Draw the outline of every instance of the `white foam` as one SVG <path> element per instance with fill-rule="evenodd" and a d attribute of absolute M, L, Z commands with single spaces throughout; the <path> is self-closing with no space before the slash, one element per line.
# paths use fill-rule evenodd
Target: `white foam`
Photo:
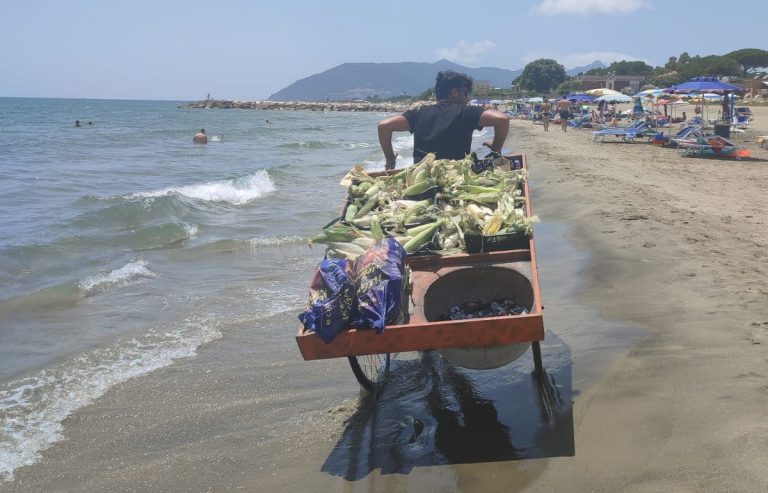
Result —
<path fill-rule="evenodd" d="M 0 391 L 0 479 L 13 480 L 13 473 L 17 468 L 37 462 L 41 457 L 41 452 L 63 438 L 62 421 L 75 411 L 91 403 L 115 385 L 136 377 L 170 365 L 176 360 L 194 356 L 198 347 L 221 337 L 213 322 L 205 318 L 185 320 L 180 327 L 169 330 L 152 331 L 139 338 L 123 341 L 112 347 L 98 350 L 78 357 L 53 368 L 43 370 L 28 378 L 8 384 L 5 390 Z"/>
<path fill-rule="evenodd" d="M 183 227 L 188 239 L 196 236 L 199 230 L 199 228 L 197 225 L 185 223 L 182 223 Z"/>
<path fill-rule="evenodd" d="M 98 289 L 105 289 L 112 286 L 124 284 L 135 278 L 144 277 L 155 277 L 158 275 L 148 269 L 145 261 L 141 259 L 131 262 L 120 268 L 111 271 L 107 273 L 103 273 L 87 277 L 79 282 L 78 287 L 86 293 L 90 293 Z"/>
<path fill-rule="evenodd" d="M 399 152 L 408 150 L 412 150 L 414 146 L 414 140 L 412 134 L 408 133 L 397 136 L 393 139 L 392 144 L 394 150 L 399 153 Z"/>
<path fill-rule="evenodd" d="M 258 320 L 270 318 L 286 312 L 293 312 L 298 313 L 306 308 L 308 292 L 292 291 L 288 291 L 283 287 L 277 287 L 271 288 L 267 286 L 261 286 L 251 289 L 247 289 L 248 294 L 253 297 L 253 317 Z"/>
<path fill-rule="evenodd" d="M 353 143 L 344 143 L 342 146 L 347 149 L 361 149 L 374 147 L 374 144 L 373 144 L 369 142 L 355 142 Z"/>
<path fill-rule="evenodd" d="M 151 198 L 169 195 L 180 195 L 199 200 L 214 202 L 226 202 L 235 205 L 242 205 L 275 190 L 275 186 L 266 170 L 260 170 L 255 173 L 246 177 L 238 179 L 216 181 L 179 187 L 170 187 L 154 191 L 132 193 L 128 198 Z"/>
<path fill-rule="evenodd" d="M 279 236 L 261 237 L 255 237 L 248 240 L 251 246 L 257 247 L 262 246 L 275 246 L 298 243 L 305 241 L 305 239 L 299 236 L 293 235 L 277 235 Z"/>

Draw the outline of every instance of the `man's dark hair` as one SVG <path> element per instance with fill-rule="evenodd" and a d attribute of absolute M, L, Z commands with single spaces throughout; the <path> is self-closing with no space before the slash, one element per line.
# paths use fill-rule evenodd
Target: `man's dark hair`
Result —
<path fill-rule="evenodd" d="M 200 131 L 200 133 L 205 133 L 205 129 L 203 128 L 201 128 Z"/>
<path fill-rule="evenodd" d="M 469 94 L 472 92 L 473 80 L 470 76 L 449 70 L 445 71 L 442 71 L 437 74 L 435 86 L 435 94 L 438 101 L 445 100 L 449 97 L 452 89 L 457 88 L 465 88 Z"/>

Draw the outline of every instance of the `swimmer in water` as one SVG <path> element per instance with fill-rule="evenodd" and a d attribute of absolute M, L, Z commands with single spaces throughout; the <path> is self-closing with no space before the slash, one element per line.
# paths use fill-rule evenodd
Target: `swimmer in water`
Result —
<path fill-rule="evenodd" d="M 193 139 L 193 143 L 200 144 L 207 144 L 208 142 L 208 138 L 205 132 L 205 129 L 200 129 L 200 131 L 195 135 Z"/>

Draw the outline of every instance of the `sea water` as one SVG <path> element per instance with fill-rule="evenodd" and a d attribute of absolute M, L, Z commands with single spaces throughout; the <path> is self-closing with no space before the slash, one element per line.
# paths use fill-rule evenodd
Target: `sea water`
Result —
<path fill-rule="evenodd" d="M 305 243 L 338 214 L 345 190 L 337 182 L 354 163 L 372 170 L 383 170 L 383 157 L 378 145 L 376 123 L 387 115 L 380 113 L 335 113 L 280 111 L 179 109 L 177 102 L 0 98 L 0 375 L 0 479 L 11 479 L 16 468 L 40 461 L 41 452 L 63 437 L 63 420 L 116 385 L 195 356 L 202 346 L 228 337 L 228 328 L 248 324 L 254 361 L 276 346 L 289 346 L 298 323 L 295 317 L 305 305 L 309 278 L 323 251 Z M 407 133 L 395 135 L 398 166 L 411 165 L 412 137 Z M 206 145 L 193 145 L 192 138 L 201 127 L 216 140 Z M 490 136 L 483 131 L 475 132 L 473 149 Z"/>

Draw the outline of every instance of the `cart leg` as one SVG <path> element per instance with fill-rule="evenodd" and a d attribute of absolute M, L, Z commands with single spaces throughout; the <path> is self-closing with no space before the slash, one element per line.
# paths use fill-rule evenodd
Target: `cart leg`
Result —
<path fill-rule="evenodd" d="M 538 375 L 543 375 L 544 371 L 543 370 L 542 358 L 541 354 L 540 343 L 539 341 L 532 341 L 532 348 L 535 370 Z"/>

